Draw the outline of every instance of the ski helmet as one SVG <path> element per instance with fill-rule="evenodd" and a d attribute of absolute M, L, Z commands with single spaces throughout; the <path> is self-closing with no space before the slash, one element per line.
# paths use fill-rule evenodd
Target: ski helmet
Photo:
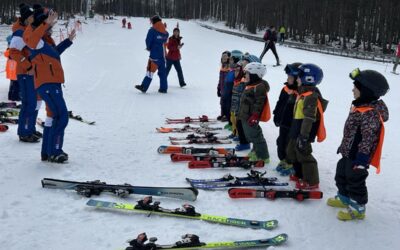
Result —
<path fill-rule="evenodd" d="M 294 62 L 296 63 L 289 64 L 288 63 L 284 69 L 285 73 L 288 75 L 296 77 L 299 75 L 300 69 L 299 71 L 299 66 L 303 65 L 302 64 L 298 62 Z"/>
<path fill-rule="evenodd" d="M 374 96 L 379 98 L 379 97 L 383 96 L 387 93 L 389 89 L 389 85 L 386 79 L 383 75 L 376 71 L 372 70 L 365 70 L 361 71 L 358 67 L 357 69 L 353 70 L 349 75 L 350 78 L 356 82 L 358 82 L 362 86 L 370 90 Z"/>
<path fill-rule="evenodd" d="M 250 53 L 246 53 L 242 56 L 242 60 L 245 60 L 249 62 L 249 63 L 254 62 L 256 62 L 261 63 L 261 62 L 257 56 L 249 54 Z"/>
<path fill-rule="evenodd" d="M 150 18 L 150 19 L 153 25 L 154 24 L 158 22 L 162 20 L 161 19 L 159 15 L 155 15 Z"/>
<path fill-rule="evenodd" d="M 244 69 L 244 71 L 249 72 L 249 74 L 254 74 L 258 76 L 260 78 L 264 78 L 262 77 L 266 74 L 267 70 L 266 66 L 263 64 L 255 62 L 254 62 L 247 64 Z"/>
<path fill-rule="evenodd" d="M 321 83 L 321 82 L 323 78 L 323 73 L 322 69 L 318 66 L 314 64 L 308 63 L 304 64 L 303 64 L 298 67 L 299 71 L 298 75 L 303 85 L 311 86 L 315 86 Z"/>
<path fill-rule="evenodd" d="M 242 59 L 243 54 L 244 53 L 238 50 L 232 50 L 231 52 L 231 56 L 233 59 L 235 63 L 236 63 Z"/>

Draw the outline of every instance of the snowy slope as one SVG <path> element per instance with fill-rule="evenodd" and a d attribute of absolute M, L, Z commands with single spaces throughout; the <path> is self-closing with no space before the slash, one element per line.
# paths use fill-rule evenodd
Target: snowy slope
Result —
<path fill-rule="evenodd" d="M 133 30 L 121 29 L 119 20 L 105 24 L 90 20 L 76 40 L 73 46 L 62 55 L 66 78 L 64 92 L 68 108 L 87 119 L 97 121 L 94 127 L 71 120 L 66 130 L 64 150 L 70 155 L 70 162 L 64 166 L 40 162 L 40 144 L 30 145 L 19 143 L 16 134 L 17 126 L 11 126 L 10 131 L 0 134 L 0 143 L 2 150 L 0 161 L 0 244 L 2 249 L 117 249 L 125 245 L 125 240 L 145 231 L 150 236 L 157 236 L 160 243 L 175 242 L 183 233 L 196 233 L 204 241 L 255 239 L 273 236 L 282 232 L 289 234 L 288 244 L 275 249 L 398 249 L 395 239 L 400 231 L 400 195 L 398 191 L 398 181 L 400 156 L 397 152 L 399 133 L 398 129 L 400 105 L 397 98 L 399 77 L 389 73 L 391 64 L 385 73 L 386 64 L 325 55 L 281 47 L 277 48 L 283 64 L 299 61 L 316 63 L 323 68 L 325 76 L 320 88 L 324 96 L 330 101 L 326 114 L 328 138 L 325 142 L 314 146 L 315 155 L 319 162 L 321 189 L 326 197 L 333 196 L 336 192 L 334 181 L 336 163 L 339 157 L 336 153 L 352 98 L 352 83 L 347 74 L 354 68 L 378 70 L 386 76 L 392 89 L 384 98 L 390 110 L 390 121 L 386 123 L 386 138 L 383 154 L 382 173 L 377 176 L 371 168 L 368 183 L 370 200 L 365 221 L 344 223 L 335 219 L 337 210 L 326 206 L 324 200 L 299 203 L 291 200 L 230 200 L 224 191 L 207 192 L 201 191 L 197 201 L 193 203 L 199 212 L 233 217 L 263 220 L 279 219 L 279 227 L 271 232 L 236 228 L 205 223 L 153 216 L 149 218 L 143 215 L 97 210 L 85 206 L 87 199 L 69 191 L 41 189 L 40 181 L 43 177 L 86 181 L 98 179 L 112 183 L 129 183 L 137 185 L 187 186 L 183 178 L 207 178 L 223 176 L 227 170 L 190 170 L 183 164 L 171 164 L 168 156 L 156 154 L 157 146 L 168 143 L 167 136 L 155 133 L 155 127 L 162 126 L 166 117 L 196 116 L 204 114 L 214 117 L 219 113 L 219 101 L 216 95 L 220 53 L 225 50 L 239 49 L 258 55 L 264 47 L 262 43 L 215 32 L 199 27 L 196 23 L 179 21 L 184 44 L 182 51 L 184 73 L 188 86 L 184 89 L 179 88 L 175 71 L 170 72 L 168 95 L 157 93 L 159 83 L 157 75 L 146 95 L 139 93 L 133 86 L 140 83 L 144 75 L 148 54 L 145 50 L 144 39 L 149 26 L 148 18 L 132 18 Z M 269 68 L 265 79 L 271 84 L 270 101 L 274 107 L 285 78 L 283 67 L 272 67 L 275 61 L 270 51 L 263 60 Z M 272 163 L 266 168 L 270 175 L 276 175 L 274 168 L 278 161 L 275 145 L 278 130 L 271 122 L 262 125 L 270 150 Z M 0 102 L 6 99 L 8 85 L 3 72 L 0 76 Z M 181 201 L 158 197 L 164 207 L 180 207 Z M 122 200 L 110 195 L 101 195 L 100 199 L 135 203 L 139 196 Z M 167 20 L 170 31 L 178 20 Z M 234 169 L 231 173 L 242 175 L 244 171 Z M 44 109 L 39 116 L 44 117 Z M 2 57 L 0 64 L 5 65 Z"/>

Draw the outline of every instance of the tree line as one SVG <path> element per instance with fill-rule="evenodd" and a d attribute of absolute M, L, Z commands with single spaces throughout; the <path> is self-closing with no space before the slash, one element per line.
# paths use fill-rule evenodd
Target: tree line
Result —
<path fill-rule="evenodd" d="M 82 13 L 86 13 L 87 0 L 28 0 L 0 0 L 0 17 L 1 23 L 9 24 L 13 22 L 18 14 L 19 8 L 19 4 L 22 3 L 33 5 L 34 3 L 38 3 L 44 6 L 52 8 L 56 10 L 61 18 L 66 18 L 72 14 Z"/>
<path fill-rule="evenodd" d="M 252 33 L 263 30 L 272 25 L 277 27 L 284 26 L 287 32 L 286 36 L 296 41 L 307 42 L 323 45 L 327 44 L 339 46 L 343 49 L 357 49 L 367 51 L 371 51 L 378 47 L 385 53 L 389 53 L 391 44 L 397 44 L 400 38 L 400 0 L 278 0 L 218 0 L 96 0 L 96 12 L 103 14 L 113 13 L 119 15 L 148 17 L 157 14 L 163 17 L 189 19 L 210 19 L 218 21 L 224 21 L 228 27 L 244 29 Z"/>

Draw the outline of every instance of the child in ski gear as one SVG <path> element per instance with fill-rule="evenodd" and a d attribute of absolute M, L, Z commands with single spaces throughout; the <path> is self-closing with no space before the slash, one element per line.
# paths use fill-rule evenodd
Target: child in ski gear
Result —
<path fill-rule="evenodd" d="M 268 50 L 271 49 L 276 59 L 276 64 L 277 66 L 280 65 L 279 61 L 279 57 L 277 53 L 275 43 L 276 45 L 277 39 L 277 33 L 274 26 L 270 26 L 266 31 L 264 35 L 263 40 L 265 41 L 265 45 L 263 51 L 260 56 L 260 61 L 261 61 Z"/>
<path fill-rule="evenodd" d="M 145 93 L 148 89 L 152 81 L 154 73 L 158 70 L 158 75 L 160 79 L 160 87 L 158 92 L 163 93 L 167 93 L 168 86 L 166 70 L 165 59 L 165 49 L 164 47 L 169 35 L 159 16 L 156 15 L 151 18 L 152 27 L 149 30 L 146 39 L 146 49 L 151 53 L 148 60 L 147 71 L 146 75 L 143 80 L 141 85 L 136 85 L 135 88 Z"/>
<path fill-rule="evenodd" d="M 241 96 L 245 88 L 246 83 L 244 75 L 244 68 L 250 61 L 249 57 L 245 55 L 242 60 L 238 62 L 235 71 L 235 76 L 234 85 L 232 90 L 231 113 L 232 130 L 236 137 L 237 136 L 239 140 L 239 144 L 235 148 L 236 151 L 241 151 L 250 149 L 250 145 L 246 138 L 243 130 L 243 126 L 241 120 L 237 119 L 238 114 L 240 107 L 240 102 Z"/>
<path fill-rule="evenodd" d="M 338 151 L 342 156 L 337 165 L 335 180 L 338 191 L 337 196 L 328 199 L 327 204 L 336 207 L 347 208 L 347 211 L 340 211 L 337 215 L 340 220 L 364 219 L 365 215 L 365 206 L 368 201 L 368 196 L 366 184 L 366 179 L 368 176 L 368 168 L 371 165 L 377 168 L 377 174 L 380 170 L 380 160 L 384 136 L 384 123 L 388 120 L 389 114 L 387 106 L 380 98 L 386 94 L 389 89 L 388 83 L 383 75 L 373 70 L 366 70 L 360 71 L 358 68 L 350 73 L 350 77 L 353 81 L 354 86 L 353 90 L 354 100 L 349 114 L 344 126 L 343 138 Z"/>
<path fill-rule="evenodd" d="M 284 70 L 287 75 L 287 82 L 285 82 L 274 110 L 273 112 L 274 116 L 273 119 L 275 126 L 279 127 L 279 135 L 276 141 L 278 157 L 280 161 L 277 167 L 278 172 L 282 175 L 289 175 L 294 172 L 292 164 L 288 164 L 286 158 L 286 150 L 289 140 L 289 136 L 288 136 L 293 118 L 293 111 L 297 96 L 298 95 L 297 90 L 298 88 L 297 83 L 297 79 L 300 71 L 298 69 L 301 63 L 294 63 L 286 65 Z M 301 167 L 300 165 L 295 167 Z M 300 178 L 303 176 L 299 176 Z"/>
<path fill-rule="evenodd" d="M 235 68 L 237 64 L 241 58 L 243 54 L 241 51 L 235 50 L 231 52 L 231 56 L 229 60 L 229 70 L 225 78 L 221 97 L 222 111 L 223 114 L 226 118 L 228 122 L 229 123 L 225 126 L 225 130 L 226 129 L 232 130 L 231 116 L 231 112 L 232 90 L 234 84 L 235 76 Z"/>
<path fill-rule="evenodd" d="M 126 18 L 123 18 L 122 21 L 122 28 L 125 28 L 126 26 L 126 21 L 127 23 Z"/>
<path fill-rule="evenodd" d="M 183 74 L 181 64 L 180 62 L 181 58 L 180 50 L 184 44 L 180 42 L 182 38 L 180 35 L 180 31 L 178 27 L 173 30 L 173 34 L 168 40 L 167 49 L 168 47 L 168 53 L 166 57 L 167 61 L 166 72 L 167 70 L 167 78 L 171 69 L 172 65 L 174 66 L 177 72 L 180 86 L 182 87 L 186 86 L 186 83 L 185 83 Z"/>
<path fill-rule="evenodd" d="M 132 25 L 131 22 L 128 22 L 127 24 L 127 28 L 130 29 L 132 29 Z"/>
<path fill-rule="evenodd" d="M 26 28 L 28 26 L 33 22 L 33 9 L 28 5 L 22 4 L 19 6 L 21 15 L 12 27 L 13 33 L 10 45 L 10 57 L 16 61 L 17 65 L 17 76 L 21 97 L 21 108 L 18 121 L 18 134 L 20 141 L 27 142 L 38 142 L 42 136 L 40 132 L 36 131 L 36 120 L 41 103 L 41 101 L 37 101 L 37 93 L 34 86 L 33 68 L 29 58 L 30 52 L 23 39 L 23 35 Z"/>
<path fill-rule="evenodd" d="M 320 92 L 316 86 L 321 83 L 323 76 L 323 70 L 316 65 L 312 64 L 301 64 L 297 80 L 298 88 L 298 95 L 295 103 L 292 123 L 290 128 L 286 159 L 289 164 L 299 164 L 301 167 L 301 174 L 295 169 L 295 175 L 298 179 L 296 183 L 296 188 L 301 189 L 315 189 L 319 188 L 319 177 L 317 161 L 313 156 L 311 143 L 318 137 L 318 142 L 322 142 L 326 136 L 323 115 L 327 102 L 321 96 Z"/>
<path fill-rule="evenodd" d="M 47 108 L 51 113 L 53 121 L 48 129 L 44 130 L 43 139 L 43 147 L 45 152 L 42 151 L 42 158 L 44 154 L 48 156 L 49 161 L 54 162 L 61 163 L 68 160 L 68 155 L 62 150 L 64 138 L 64 132 L 68 122 L 68 113 L 61 86 L 64 81 L 64 74 L 60 59 L 60 55 L 70 46 L 72 45 L 72 41 L 75 37 L 75 30 L 72 31 L 68 38 L 56 46 L 51 36 L 51 27 L 56 23 L 58 15 L 52 10 L 36 5 L 34 8 L 34 20 L 32 24 L 27 27 L 23 35 L 23 39 L 26 44 L 31 50 L 31 60 L 34 71 L 34 80 L 35 88 L 42 99 L 45 101 Z"/>
<path fill-rule="evenodd" d="M 398 65 L 400 60 L 400 40 L 399 42 L 396 49 L 395 54 L 396 58 L 395 56 L 395 61 L 392 72 L 393 73 L 397 74 L 396 71 Z"/>
<path fill-rule="evenodd" d="M 221 56 L 221 66 L 219 74 L 219 79 L 217 87 L 217 96 L 220 97 L 220 103 L 221 111 L 221 115 L 217 117 L 217 120 L 226 121 L 227 121 L 227 119 L 223 112 L 223 105 L 222 100 L 223 88 L 226 76 L 229 71 L 229 65 L 231 54 L 229 51 L 224 51 Z"/>
<path fill-rule="evenodd" d="M 267 145 L 261 128 L 259 125 L 259 120 L 267 121 L 269 113 L 269 106 L 267 94 L 270 88 L 268 83 L 261 78 L 266 74 L 266 66 L 260 63 L 248 63 L 244 69 L 246 81 L 246 87 L 241 97 L 238 118 L 242 123 L 246 138 L 249 142 L 253 143 L 253 153 L 249 154 L 250 160 L 262 160 L 266 163 L 269 163 L 269 154 Z"/>

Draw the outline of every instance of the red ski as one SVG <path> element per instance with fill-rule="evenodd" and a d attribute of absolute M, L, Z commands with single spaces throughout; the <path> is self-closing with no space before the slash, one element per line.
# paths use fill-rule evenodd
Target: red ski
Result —
<path fill-rule="evenodd" d="M 217 155 L 219 154 L 228 155 L 232 155 L 236 152 L 234 148 L 212 148 L 214 147 L 208 148 L 197 148 L 191 147 L 171 146 L 160 146 L 157 151 L 162 154 L 182 153 L 185 154 L 197 154 L 201 153 Z"/>
<path fill-rule="evenodd" d="M 213 123 L 218 121 L 215 119 L 209 119 L 208 116 L 204 115 L 201 116 L 197 118 L 195 118 L 187 117 L 179 119 L 174 119 L 168 118 L 166 119 L 166 123 L 171 124 L 190 123 Z"/>
<path fill-rule="evenodd" d="M 190 161 L 187 166 L 191 169 L 212 168 L 240 168 L 249 169 L 255 167 L 259 168 L 264 167 L 264 161 L 250 161 L 246 160 L 238 161 L 217 162 L 210 161 Z"/>
<path fill-rule="evenodd" d="M 174 153 L 172 154 L 171 155 L 171 161 L 175 162 L 194 161 L 204 161 L 221 162 L 225 162 L 231 160 L 248 160 L 249 158 L 250 157 L 244 156 L 239 156 L 231 155 L 227 156 L 223 155 L 216 155 L 200 154 L 194 155 L 186 154 Z"/>
<path fill-rule="evenodd" d="M 247 188 L 232 188 L 228 191 L 230 198 L 266 198 L 272 200 L 279 198 L 292 198 L 297 200 L 302 201 L 306 199 L 322 199 L 323 195 L 322 191 L 316 191 L 294 190 L 276 190 L 272 189 L 266 190 L 262 190 Z"/>

